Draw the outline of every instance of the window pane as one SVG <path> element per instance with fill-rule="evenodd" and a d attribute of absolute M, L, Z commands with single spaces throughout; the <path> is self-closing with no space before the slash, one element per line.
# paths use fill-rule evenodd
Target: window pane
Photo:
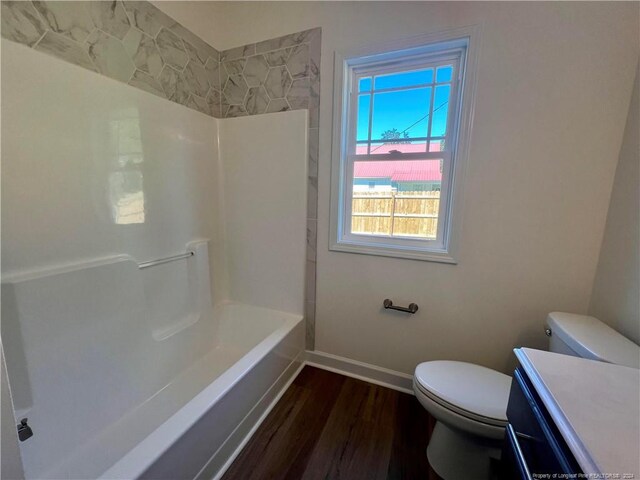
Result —
<path fill-rule="evenodd" d="M 396 144 L 408 141 L 407 139 L 418 137 L 426 137 L 431 96 L 431 88 L 421 88 L 401 91 L 374 94 L 373 105 L 373 115 L 372 140 L 388 140 Z"/>
<path fill-rule="evenodd" d="M 364 95 L 358 95 L 357 131 L 356 137 L 357 141 L 368 140 L 369 130 L 370 94 Z"/>
<path fill-rule="evenodd" d="M 450 82 L 452 78 L 453 67 L 449 65 L 449 66 L 438 67 L 436 75 L 436 80 L 438 83 L 443 82 Z"/>
<path fill-rule="evenodd" d="M 423 84 L 433 83 L 433 69 L 428 69 L 424 70 L 413 71 L 377 76 L 375 78 L 375 90 L 390 88 L 406 87 Z"/>
<path fill-rule="evenodd" d="M 451 87 L 448 85 L 441 85 L 436 87 L 434 99 L 434 108 L 431 132 L 431 137 L 437 137 L 446 135 L 449 105 Z"/>
<path fill-rule="evenodd" d="M 365 78 L 361 78 L 359 82 L 359 92 L 369 92 L 371 89 L 371 77 L 367 77 Z"/>
<path fill-rule="evenodd" d="M 351 232 L 359 234 L 435 239 L 437 234 L 439 203 L 442 178 L 442 160 L 415 160 L 409 161 L 391 160 L 389 161 L 355 161 L 354 166 Z"/>
<path fill-rule="evenodd" d="M 431 138 L 429 144 L 429 152 L 440 152 L 444 151 L 446 147 L 444 138 L 437 139 Z"/>

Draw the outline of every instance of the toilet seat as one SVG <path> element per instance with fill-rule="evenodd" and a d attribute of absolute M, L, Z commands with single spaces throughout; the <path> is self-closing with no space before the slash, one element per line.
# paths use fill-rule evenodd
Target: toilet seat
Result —
<path fill-rule="evenodd" d="M 420 364 L 416 369 L 414 377 L 414 385 L 417 391 L 440 406 L 469 420 L 493 427 L 503 428 L 507 425 L 506 411 L 511 383 L 511 377 L 496 371 L 477 365 L 464 362 L 450 361 L 432 361 Z"/>

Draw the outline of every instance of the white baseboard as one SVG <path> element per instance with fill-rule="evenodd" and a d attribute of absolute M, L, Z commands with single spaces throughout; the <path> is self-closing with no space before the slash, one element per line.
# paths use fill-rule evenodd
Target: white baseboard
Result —
<path fill-rule="evenodd" d="M 305 364 L 361 380 L 392 389 L 413 395 L 412 375 L 410 375 L 350 359 L 318 351 L 307 351 Z"/>

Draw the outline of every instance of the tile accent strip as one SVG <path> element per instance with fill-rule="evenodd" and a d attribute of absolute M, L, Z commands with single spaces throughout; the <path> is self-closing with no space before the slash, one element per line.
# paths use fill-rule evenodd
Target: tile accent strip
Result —
<path fill-rule="evenodd" d="M 146 1 L 3 1 L 1 5 L 1 33 L 2 37 L 28 46 L 66 61 L 215 117 L 220 117 L 220 85 L 218 76 L 220 53 L 187 29 Z"/>
<path fill-rule="evenodd" d="M 220 83 L 222 87 L 221 114 L 225 118 L 300 109 L 306 109 L 309 113 L 308 150 L 307 254 L 305 299 L 306 333 L 306 348 L 313 351 L 315 342 L 316 262 L 317 228 L 317 204 L 319 137 L 320 68 L 321 28 L 315 28 L 300 32 L 222 51 L 220 61 Z"/>
<path fill-rule="evenodd" d="M 305 312 L 307 323 L 307 349 L 314 350 L 315 338 L 316 247 L 319 128 L 321 28 L 316 28 L 230 49 L 220 52 L 148 2 L 123 0 L 99 1 L 1 1 L 1 36 L 30 47 L 216 118 L 226 118 L 301 109 L 307 109 L 309 117 L 308 148 L 307 251 Z"/>

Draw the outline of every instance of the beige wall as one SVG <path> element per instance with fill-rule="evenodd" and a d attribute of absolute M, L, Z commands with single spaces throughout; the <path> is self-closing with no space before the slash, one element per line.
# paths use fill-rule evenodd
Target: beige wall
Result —
<path fill-rule="evenodd" d="M 639 97 L 640 81 L 640 65 L 639 65 L 622 145 L 615 176 L 605 231 L 589 311 L 593 315 L 603 320 L 635 342 L 640 344 L 640 147 L 640 101 Z"/>
<path fill-rule="evenodd" d="M 543 321 L 549 310 L 587 313 L 638 56 L 638 3 L 541 3 L 311 2 L 159 2 L 155 4 L 220 50 L 317 26 L 323 27 L 319 184 L 316 349 L 409 373 L 419 361 L 442 358 L 466 360 L 507 371 L 512 367 L 511 349 L 518 344 L 544 348 Z M 333 116 L 333 52 L 476 23 L 482 27 L 475 116 L 463 200 L 456 213 L 464 218 L 458 266 L 333 252 L 328 251 L 331 136 Z M 421 311 L 409 317 L 381 311 L 382 299 L 389 297 L 399 304 L 418 302 Z"/>

